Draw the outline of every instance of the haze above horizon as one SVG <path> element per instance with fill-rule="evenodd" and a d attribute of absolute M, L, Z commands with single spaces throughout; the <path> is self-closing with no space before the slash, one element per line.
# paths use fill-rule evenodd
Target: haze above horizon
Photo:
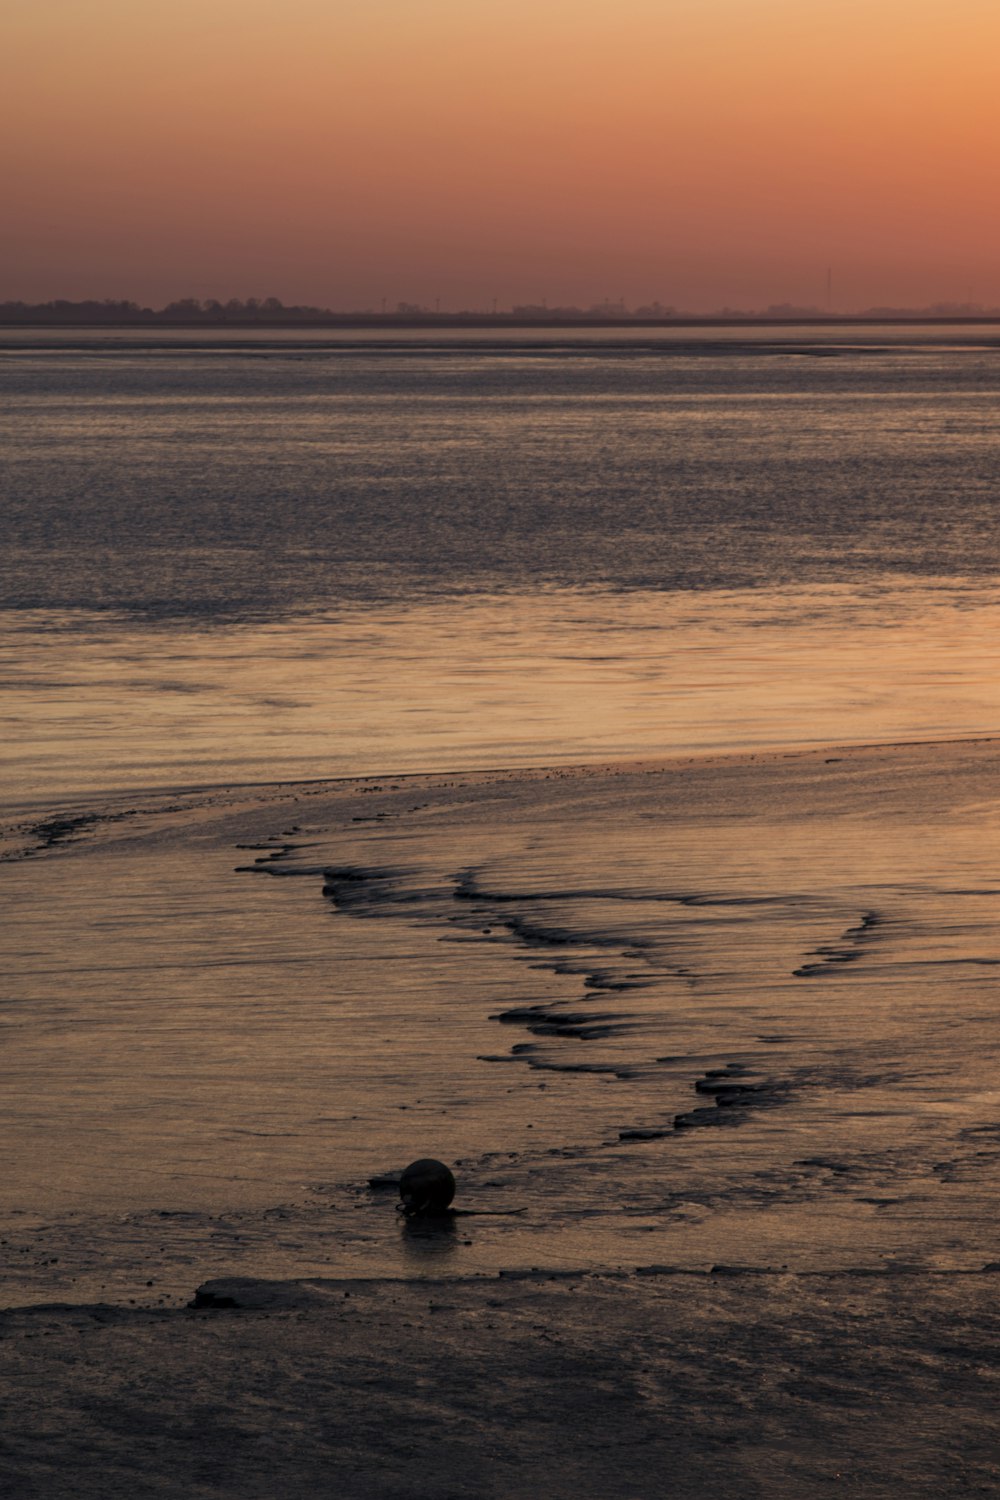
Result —
<path fill-rule="evenodd" d="M 827 308 L 1000 302 L 994 58 L 1000 45 L 1000 11 L 988 0 L 809 0 L 503 0 L 382 0 L 378 7 L 353 0 L 149 0 L 141 9 L 127 0 L 9 0 L 0 79 L 0 184 L 8 222 L 0 247 L 0 300 L 122 296 L 154 305 L 185 296 L 276 294 L 286 302 L 362 308 L 403 303 L 449 309 L 541 304 L 655 303 L 697 309 L 789 303 Z"/>

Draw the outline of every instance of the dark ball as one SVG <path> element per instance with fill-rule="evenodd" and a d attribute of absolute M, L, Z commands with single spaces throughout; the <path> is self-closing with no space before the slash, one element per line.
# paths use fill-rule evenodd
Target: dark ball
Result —
<path fill-rule="evenodd" d="M 400 1177 L 400 1193 L 404 1212 L 410 1215 L 426 1213 L 442 1213 L 448 1208 L 454 1198 L 456 1187 L 455 1179 L 449 1168 L 439 1161 L 432 1159 L 420 1159 L 407 1167 Z"/>

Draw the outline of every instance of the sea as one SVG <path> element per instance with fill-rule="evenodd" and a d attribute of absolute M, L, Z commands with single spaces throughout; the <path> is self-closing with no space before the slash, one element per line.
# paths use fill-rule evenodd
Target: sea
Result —
<path fill-rule="evenodd" d="M 0 333 L 0 813 L 6 905 L 2 997 L 7 1162 L 0 1210 L 20 1296 L 181 1297 L 212 1270 L 488 1273 L 523 1266 L 701 1265 L 734 1258 L 814 1270 L 905 1262 L 970 1271 L 989 1259 L 996 1205 L 978 1179 L 1000 1161 L 995 974 L 1000 963 L 993 738 L 1000 728 L 1000 329 L 896 326 L 505 331 L 7 330 Z M 452 1163 L 471 1215 L 421 1238 L 393 1213 L 391 1175 L 423 1155 Z"/>
<path fill-rule="evenodd" d="M 612 756 L 973 734 L 996 725 L 1000 334 L 995 328 L 793 328 L 393 333 L 9 330 L 0 335 L 0 659 L 5 717 L 0 766 L 6 802 L 113 788 L 578 762 Z"/>

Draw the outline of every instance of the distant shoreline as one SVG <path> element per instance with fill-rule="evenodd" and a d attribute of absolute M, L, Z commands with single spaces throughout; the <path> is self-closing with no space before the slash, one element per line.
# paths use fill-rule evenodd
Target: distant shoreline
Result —
<path fill-rule="evenodd" d="M 0 306 L 0 329 L 57 328 L 151 328 L 193 332 L 198 330 L 240 328 L 288 330 L 311 328 L 384 330 L 513 329 L 587 329 L 600 328 L 645 329 L 752 328 L 949 327 L 1000 327 L 1000 312 L 973 315 L 904 313 L 843 315 L 819 314 L 787 317 L 747 315 L 661 318 L 574 316 L 523 317 L 512 314 L 416 314 L 412 315 L 308 313 L 267 316 L 212 314 L 184 319 L 147 309 L 137 310 L 134 315 L 75 312 L 65 304 L 49 313 L 31 308 L 21 317 Z"/>

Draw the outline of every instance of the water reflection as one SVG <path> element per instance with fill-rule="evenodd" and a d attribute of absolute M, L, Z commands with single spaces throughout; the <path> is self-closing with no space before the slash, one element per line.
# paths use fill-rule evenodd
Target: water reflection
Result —
<path fill-rule="evenodd" d="M 995 590 L 920 582 L 907 586 L 734 590 L 673 594 L 562 590 L 355 609 L 277 624 L 168 629 L 90 615 L 10 614 L 0 629 L 0 669 L 7 683 L 9 726 L 0 755 L 11 800 L 109 788 L 582 762 L 612 757 L 965 736 L 992 731 L 1000 715 L 1000 681 L 994 671 L 998 612 Z"/>
<path fill-rule="evenodd" d="M 400 1233 L 404 1254 L 409 1262 L 422 1262 L 452 1255 L 462 1242 L 457 1229 L 457 1214 L 449 1210 L 441 1213 L 427 1214 L 411 1217 L 400 1215 Z"/>

